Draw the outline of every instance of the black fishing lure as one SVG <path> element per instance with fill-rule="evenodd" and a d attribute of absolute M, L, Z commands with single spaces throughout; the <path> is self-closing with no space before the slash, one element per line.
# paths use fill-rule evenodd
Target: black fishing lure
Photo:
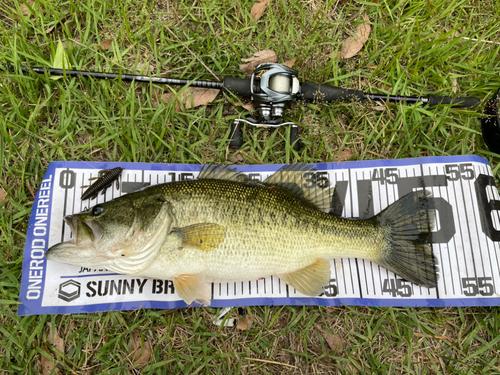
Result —
<path fill-rule="evenodd" d="M 111 186 L 113 182 L 119 178 L 123 169 L 121 167 L 117 167 L 110 170 L 104 170 L 99 172 L 100 177 L 88 188 L 82 196 L 80 200 L 85 200 L 89 198 L 94 200 L 102 189 L 104 191 Z"/>

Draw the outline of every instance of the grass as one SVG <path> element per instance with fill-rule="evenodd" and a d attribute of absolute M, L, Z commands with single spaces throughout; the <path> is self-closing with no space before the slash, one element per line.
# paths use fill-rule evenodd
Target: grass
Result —
<path fill-rule="evenodd" d="M 229 163 L 238 152 L 246 164 L 335 161 L 346 148 L 352 151 L 352 160 L 474 154 L 488 158 L 497 178 L 500 167 L 498 156 L 488 151 L 480 134 L 481 109 L 467 110 L 399 105 L 381 107 L 379 103 L 294 103 L 286 117 L 299 123 L 303 148 L 297 153 L 286 144 L 284 130 L 244 129 L 244 144 L 240 150 L 228 149 L 229 122 L 240 114 L 234 97 L 221 95 L 207 107 L 176 110 L 175 105 L 157 100 L 164 87 L 80 79 L 54 79 L 23 73 L 0 73 L 0 184 L 8 196 L 0 204 L 0 372 L 31 374 L 40 370 L 42 356 L 53 356 L 41 350 L 47 339 L 47 323 L 55 324 L 66 345 L 58 366 L 63 373 L 91 374 L 156 373 L 214 374 L 347 373 L 433 374 L 438 373 L 483 374 L 500 373 L 500 311 L 498 307 L 432 309 L 343 307 L 252 307 L 245 310 L 255 320 L 252 329 L 242 332 L 212 325 L 216 309 L 146 310 L 60 316 L 16 316 L 24 241 L 34 196 L 49 163 L 55 160 L 96 160 L 174 163 Z M 451 96 L 474 96 L 482 99 L 481 107 L 500 86 L 500 15 L 497 2 L 476 0 L 394 1 L 273 0 L 259 22 L 251 22 L 250 11 L 253 1 L 116 1 L 90 0 L 75 2 L 66 0 L 27 2 L 16 0 L 0 6 L 0 62 L 21 65 L 50 66 L 59 39 L 64 42 L 71 63 L 76 69 L 148 73 L 183 78 L 214 79 L 212 72 L 219 76 L 242 76 L 237 66 L 257 50 L 274 49 L 280 63 L 295 57 L 300 80 L 324 83 L 376 93 L 421 96 L 432 94 Z M 362 20 L 363 14 L 368 14 L 373 31 L 360 54 L 346 61 L 337 57 L 343 42 Z M 145 367 L 134 366 L 128 343 L 134 330 L 153 345 L 152 357 Z M 320 330 L 336 334 L 343 343 L 343 351 L 334 353 L 328 346 Z M 111 48 L 104 52 L 98 44 L 112 38 Z M 23 8 L 33 11 L 22 17 Z"/>

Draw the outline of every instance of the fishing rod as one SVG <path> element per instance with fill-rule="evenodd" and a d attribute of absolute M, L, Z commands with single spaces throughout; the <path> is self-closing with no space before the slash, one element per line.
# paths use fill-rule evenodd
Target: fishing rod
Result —
<path fill-rule="evenodd" d="M 421 103 L 431 106 L 442 105 L 451 105 L 455 108 L 469 108 L 478 105 L 481 100 L 471 97 L 453 97 L 430 95 L 423 97 L 398 96 L 366 93 L 362 91 L 321 84 L 306 82 L 301 84 L 298 79 L 298 72 L 281 64 L 273 63 L 264 63 L 257 67 L 250 78 L 243 78 L 225 77 L 222 82 L 180 79 L 129 74 L 123 74 L 57 69 L 51 68 L 19 66 L 20 71 L 56 76 L 75 77 L 89 77 L 108 80 L 119 79 L 125 82 L 135 81 L 140 82 L 204 88 L 222 89 L 236 95 L 250 97 L 253 102 L 257 114 L 256 118 L 249 116 L 244 119 L 234 119 L 231 125 L 230 139 L 230 147 L 240 147 L 243 143 L 241 123 L 245 123 L 258 127 L 273 127 L 290 126 L 290 136 L 289 143 L 297 152 L 300 147 L 298 136 L 298 125 L 292 122 L 283 122 L 283 115 L 285 108 L 294 100 L 330 102 L 352 100 L 379 100 L 394 103 Z M 4 70 L 15 71 L 14 66 L 10 65 Z"/>

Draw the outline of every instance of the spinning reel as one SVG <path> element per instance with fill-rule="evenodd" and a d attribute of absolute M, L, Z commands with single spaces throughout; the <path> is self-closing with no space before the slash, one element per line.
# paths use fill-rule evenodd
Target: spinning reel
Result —
<path fill-rule="evenodd" d="M 258 66 L 252 75 L 250 80 L 251 98 L 258 115 L 257 119 L 249 116 L 244 119 L 236 119 L 232 121 L 230 135 L 231 139 L 230 144 L 231 147 L 239 147 L 243 144 L 241 122 L 258 127 L 268 127 L 275 128 L 283 126 L 290 126 L 290 137 L 289 141 L 294 150 L 298 151 L 300 147 L 298 140 L 298 126 L 293 122 L 283 122 L 283 113 L 289 102 L 297 99 L 300 94 L 300 81 L 299 83 L 297 72 L 283 65 L 271 63 L 266 63 Z"/>

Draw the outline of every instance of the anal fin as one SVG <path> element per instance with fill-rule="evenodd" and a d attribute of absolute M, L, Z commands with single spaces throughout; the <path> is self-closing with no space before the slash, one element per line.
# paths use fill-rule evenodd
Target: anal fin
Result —
<path fill-rule="evenodd" d="M 329 281 L 331 276 L 330 263 L 328 260 L 320 258 L 316 260 L 313 264 L 293 272 L 278 275 L 281 279 L 301 293 L 310 296 L 316 296 L 323 293 L 323 287 L 329 284 Z"/>

